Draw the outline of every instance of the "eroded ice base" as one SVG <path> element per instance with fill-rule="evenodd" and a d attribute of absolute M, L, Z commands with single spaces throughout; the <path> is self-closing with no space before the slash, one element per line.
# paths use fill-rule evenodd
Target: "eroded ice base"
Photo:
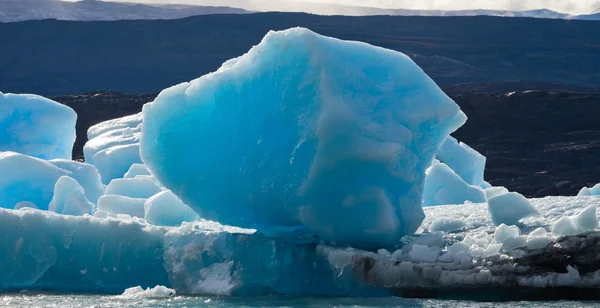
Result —
<path fill-rule="evenodd" d="M 144 288 L 162 285 L 176 290 L 177 294 L 249 295 L 268 294 L 368 296 L 396 294 L 400 290 L 419 288 L 434 290 L 452 288 L 593 287 L 600 287 L 600 266 L 593 261 L 600 252 L 600 233 L 593 231 L 580 235 L 557 238 L 549 234 L 554 223 L 566 215 L 575 217 L 590 206 L 600 206 L 600 197 L 552 197 L 530 200 L 541 214 L 523 220 L 516 226 L 495 227 L 484 204 L 430 207 L 425 210 L 427 217 L 423 225 L 426 230 L 436 220 L 464 221 L 464 225 L 452 232 L 425 232 L 404 238 L 399 249 L 368 251 L 349 248 L 337 248 L 311 243 L 300 244 L 271 239 L 252 230 L 224 226 L 214 222 L 204 221 L 185 223 L 180 227 L 157 227 L 137 218 L 125 219 L 64 216 L 49 212 L 28 209 L 0 211 L 0 248 L 6 253 L 0 254 L 0 290 L 45 289 L 56 291 L 122 293 L 125 289 L 139 285 Z"/>

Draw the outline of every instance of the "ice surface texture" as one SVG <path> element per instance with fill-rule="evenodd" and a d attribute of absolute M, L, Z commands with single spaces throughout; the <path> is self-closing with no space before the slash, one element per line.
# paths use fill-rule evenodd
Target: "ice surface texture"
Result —
<path fill-rule="evenodd" d="M 121 294 L 125 289 L 136 286 L 146 288 L 161 285 L 175 289 L 178 294 L 257 295 L 267 294 L 362 295 L 382 295 L 382 291 L 375 292 L 355 282 L 351 274 L 340 277 L 334 272 L 325 255 L 320 255 L 313 244 L 297 244 L 269 239 L 251 230 L 228 227 L 210 221 L 201 221 L 183 225 L 179 228 L 168 228 L 152 226 L 141 219 L 100 219 L 89 216 L 67 216 L 39 210 L 0 210 L 0 250 L 0 291 L 25 289 L 32 290 L 38 289 L 71 292 L 95 292 Z M 152 298 L 157 292 L 148 292 Z"/>
<path fill-rule="evenodd" d="M 17 203 L 24 201 L 30 202 L 40 209 L 48 209 L 49 204 L 53 197 L 56 183 L 61 176 L 68 176 L 74 179 L 83 187 L 86 197 L 90 202 L 95 203 L 104 192 L 104 188 L 100 181 L 100 177 L 97 170 L 93 166 L 83 163 L 66 160 L 54 160 L 48 161 L 28 156 L 13 152 L 0 152 L 0 207 L 7 208 L 14 208 Z"/>
<path fill-rule="evenodd" d="M 423 192 L 423 206 L 444 205 L 462 204 L 466 201 L 470 201 L 474 203 L 486 202 L 485 191 L 479 186 L 471 185 L 466 182 L 452 169 L 444 163 L 434 162 L 434 164 L 427 170 Z"/>
<path fill-rule="evenodd" d="M 28 94 L 4 94 L 0 91 L 0 151 L 12 151 L 44 159 L 71 159 L 73 146 L 76 136 L 75 126 L 78 115 L 70 108 L 49 99 L 40 96 Z"/>
<path fill-rule="evenodd" d="M 592 270 L 600 237 L 598 233 L 564 239 L 551 238 L 546 230 L 565 215 L 571 215 L 587 227 L 593 227 L 595 207 L 600 205 L 600 197 L 551 197 L 530 200 L 540 211 L 540 216 L 525 219 L 520 226 L 494 226 L 485 204 L 426 207 L 425 228 L 441 217 L 464 221 L 466 225 L 456 234 L 428 233 L 408 236 L 403 247 L 392 252 L 381 249 L 376 253 L 350 248 L 335 248 L 330 246 L 296 243 L 268 238 L 256 231 L 225 226 L 205 220 L 184 224 L 178 228 L 158 227 L 136 218 L 125 219 L 64 216 L 45 211 L 22 209 L 17 211 L 0 209 L 0 252 L 0 290 L 48 290 L 72 292 L 97 292 L 121 294 L 127 288 L 139 285 L 144 288 L 162 285 L 175 290 L 179 294 L 249 295 L 272 294 L 354 296 L 385 295 L 388 289 L 424 287 L 429 288 L 511 288 L 529 286 L 548 287 L 557 286 L 600 287 L 600 277 Z M 548 267 L 547 259 L 540 258 L 540 253 L 586 256 L 575 260 L 585 266 L 551 263 L 558 267 Z"/>
<path fill-rule="evenodd" d="M 578 196 L 600 196 L 600 184 L 596 184 L 596 185 L 590 188 L 585 187 L 581 189 L 579 193 L 578 192 Z"/>
<path fill-rule="evenodd" d="M 108 184 L 112 180 L 116 178 L 123 178 L 125 174 L 133 164 L 141 163 L 139 152 L 139 144 L 142 122 L 142 113 L 106 121 L 88 128 L 88 137 L 89 141 L 85 144 L 83 149 L 86 162 L 96 166 L 100 173 L 104 184 Z"/>
<path fill-rule="evenodd" d="M 488 208 L 493 222 L 497 225 L 503 224 L 512 225 L 517 224 L 521 219 L 539 214 L 537 210 L 532 205 L 528 199 L 521 195 L 515 192 L 510 192 L 494 196 L 488 200 Z M 498 191 L 502 192 L 504 191 L 500 190 Z"/>
<path fill-rule="evenodd" d="M 63 176 L 58 179 L 55 186 L 53 199 L 51 201 L 48 208 L 49 210 L 60 214 L 67 215 L 81 216 L 85 214 L 92 214 L 95 209 L 95 205 L 87 200 L 84 193 L 84 189 L 80 186 L 78 182 L 72 178 L 67 176 Z"/>
<path fill-rule="evenodd" d="M 436 158 L 441 162 L 447 165 L 468 184 L 479 186 L 485 189 L 490 185 L 484 181 L 484 173 L 486 162 L 486 157 L 482 155 L 463 142 L 460 142 L 451 136 L 448 136 L 436 154 Z"/>
<path fill-rule="evenodd" d="M 170 191 L 164 191 L 155 195 L 147 200 L 144 205 L 145 216 L 144 217 L 148 222 L 155 225 L 172 226 L 178 226 L 182 224 L 182 222 L 190 222 L 198 219 L 198 215 L 188 206 L 183 203 L 179 198 Z"/>
<path fill-rule="evenodd" d="M 284 230 L 303 229 L 326 240 L 357 246 L 383 246 L 397 243 L 401 235 L 413 233 L 422 221 L 421 195 L 425 173 L 439 147 L 449 134 L 465 122 L 466 116 L 409 57 L 397 52 L 357 42 L 349 42 L 321 36 L 305 29 L 297 28 L 279 32 L 271 32 L 244 56 L 228 61 L 216 72 L 165 90 L 143 110 L 144 123 L 140 146 L 143 161 L 157 179 L 205 218 L 232 225 L 255 228 L 271 234 Z"/>

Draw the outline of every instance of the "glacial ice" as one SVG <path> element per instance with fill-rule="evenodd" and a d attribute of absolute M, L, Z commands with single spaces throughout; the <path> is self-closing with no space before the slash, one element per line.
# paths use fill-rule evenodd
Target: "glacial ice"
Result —
<path fill-rule="evenodd" d="M 466 225 L 464 221 L 462 220 L 440 218 L 434 221 L 433 221 L 429 227 L 429 231 L 432 232 L 448 232 L 457 231 L 463 229 Z"/>
<path fill-rule="evenodd" d="M 122 178 L 120 179 L 113 179 L 106 188 L 105 194 L 110 195 L 118 195 L 133 198 L 141 198 L 146 199 L 151 197 L 160 192 L 161 188 L 150 178 Z"/>
<path fill-rule="evenodd" d="M 182 224 L 182 222 L 189 222 L 197 220 L 198 216 L 190 207 L 186 205 L 174 194 L 170 191 L 162 191 L 147 200 L 144 205 L 145 214 L 144 218 L 151 224 L 165 226 L 178 226 Z"/>
<path fill-rule="evenodd" d="M 86 162 L 95 166 L 99 170 L 103 184 L 108 184 L 112 180 L 116 178 L 122 178 L 132 165 L 141 163 L 139 152 L 139 143 L 143 118 L 141 113 L 107 121 L 98 124 L 93 126 L 88 129 L 88 137 L 89 141 L 84 145 L 84 155 Z"/>
<path fill-rule="evenodd" d="M 250 295 L 279 294 L 302 295 L 306 294 L 340 296 L 373 296 L 386 294 L 386 290 L 376 290 L 355 281 L 351 273 L 339 276 L 331 266 L 327 255 L 319 253 L 314 244 L 298 244 L 270 239 L 252 230 L 224 226 L 214 222 L 202 221 L 187 223 L 178 228 L 169 228 L 153 226 L 141 219 L 128 219 L 112 218 L 100 219 L 89 216 L 66 216 L 44 211 L 17 211 L 0 209 L 0 247 L 4 253 L 0 254 L 0 264 L 12 264 L 0 267 L 0 292 L 15 289 L 68 291 L 73 292 L 96 292 L 120 294 L 128 288 L 138 286 L 145 288 L 161 285 L 175 290 L 179 294 Z"/>
<path fill-rule="evenodd" d="M 508 226 L 505 224 L 500 224 L 496 229 L 494 233 L 494 237 L 496 242 L 499 243 L 504 243 L 507 239 L 516 237 L 520 235 L 520 229 L 516 226 Z"/>
<path fill-rule="evenodd" d="M 103 195 L 98 201 L 98 213 L 105 213 L 114 216 L 121 214 L 128 215 L 132 217 L 144 218 L 145 213 L 144 210 L 144 205 L 147 199 L 141 198 L 134 198 L 118 195 Z"/>
<path fill-rule="evenodd" d="M 68 176 L 76 180 L 83 187 L 86 197 L 90 202 L 95 203 L 99 197 L 104 193 L 104 188 L 100 181 L 97 171 L 91 166 L 86 164 L 73 161 L 60 160 L 48 161 L 13 152 L 0 152 L 0 196 L 0 207 L 5 208 L 14 208 L 16 204 L 23 201 L 27 201 L 35 204 L 37 208 L 47 210 L 50 202 L 54 195 L 55 184 L 61 176 Z"/>
<path fill-rule="evenodd" d="M 498 195 L 488 200 L 488 208 L 493 222 L 497 225 L 503 224 L 514 225 L 524 218 L 539 214 L 539 213 L 525 197 L 515 192 L 510 192 L 504 194 Z"/>
<path fill-rule="evenodd" d="M 286 295 L 379 296 L 405 288 L 510 287 L 599 287 L 600 276 L 575 265 L 553 272 L 542 272 L 534 265 L 541 249 L 564 250 L 584 253 L 600 241 L 597 212 L 599 186 L 582 189 L 578 197 L 552 197 L 529 200 L 502 187 L 491 187 L 483 178 L 486 157 L 448 135 L 465 121 L 465 115 L 410 59 L 399 53 L 355 42 L 346 42 L 320 36 L 302 28 L 267 34 L 263 42 L 241 57 L 225 63 L 217 72 L 165 90 L 139 114 L 100 123 L 90 128 L 84 151 L 88 164 L 54 158 L 73 143 L 68 129 L 49 137 L 40 125 L 56 122 L 54 111 L 65 109 L 41 97 L 0 95 L 0 125 L 13 129 L 18 121 L 30 126 L 0 136 L 0 208 L 0 222 L 0 292 L 26 289 L 120 294 L 124 298 L 158 298 L 177 294 L 244 295 L 282 294 Z M 22 100 L 30 114 L 9 104 Z M 72 129 L 68 113 L 58 126 Z"/>
<path fill-rule="evenodd" d="M 437 159 L 448 166 L 463 180 L 468 184 L 482 187 L 484 189 L 490 186 L 484 180 L 484 173 L 486 162 L 486 157 L 482 155 L 463 142 L 460 142 L 452 136 L 449 136 L 443 143 L 436 154 Z"/>
<path fill-rule="evenodd" d="M 578 192 L 578 196 L 600 196 L 600 184 L 596 184 L 596 185 L 590 188 L 585 187 L 581 189 L 579 193 Z"/>
<path fill-rule="evenodd" d="M 176 295 L 176 291 L 167 287 L 158 285 L 152 288 L 147 288 L 145 289 L 140 286 L 132 287 L 125 290 L 121 296 L 123 298 L 148 298 L 152 299 L 157 298 L 166 298 L 171 297 Z"/>
<path fill-rule="evenodd" d="M 436 218 L 464 219 L 466 226 L 456 234 L 425 233 L 409 236 L 404 247 L 391 253 L 381 250 L 377 253 L 357 249 L 298 243 L 270 238 L 256 231 L 225 226 L 203 219 L 174 228 L 153 226 L 141 218 L 96 218 L 89 216 L 66 216 L 38 210 L 17 211 L 0 209 L 0 251 L 0 264 L 11 264 L 0 268 L 0 290 L 37 289 L 74 292 L 103 292 L 121 294 L 125 289 L 137 286 L 147 288 L 161 285 L 174 290 L 179 294 L 246 295 L 275 294 L 303 295 L 356 296 L 388 295 L 388 289 L 423 287 L 427 288 L 470 287 L 512 287 L 529 286 L 537 276 L 548 286 L 564 285 L 582 287 L 596 287 L 600 281 L 592 275 L 579 275 L 577 280 L 555 272 L 540 273 L 518 259 L 529 249 L 540 249 L 554 241 L 545 230 L 570 210 L 575 217 L 591 205 L 600 206 L 600 197 L 550 197 L 530 200 L 540 211 L 539 218 L 523 220 L 523 233 L 506 226 L 518 249 L 508 251 L 507 239 L 495 239 L 494 230 L 498 228 L 492 222 L 485 204 L 472 204 L 426 207 L 424 227 L 428 228 Z M 526 246 L 521 245 L 526 236 Z"/>
<path fill-rule="evenodd" d="M 131 166 L 127 172 L 125 173 L 124 178 L 135 178 L 138 176 L 151 175 L 151 174 L 146 167 L 142 164 L 137 164 L 138 163 L 131 165 Z"/>
<path fill-rule="evenodd" d="M 572 216 L 565 216 L 561 218 L 553 224 L 552 229 L 552 235 L 556 237 L 571 235 L 575 235 L 595 230 L 598 226 L 599 223 L 597 215 L 597 209 L 596 205 L 591 205 L 580 212 L 576 215 Z"/>
<path fill-rule="evenodd" d="M 288 231 L 302 231 L 328 241 L 362 247 L 394 245 L 402 235 L 414 233 L 422 220 L 421 195 L 425 172 L 443 140 L 466 121 L 465 115 L 410 58 L 400 53 L 362 43 L 343 41 L 318 35 L 306 29 L 298 28 L 267 34 L 263 41 L 241 57 L 227 62 L 216 72 L 165 90 L 151 103 L 144 106 L 140 154 L 146 166 L 159 181 L 204 217 L 228 224 L 254 228 L 272 234 Z"/>
<path fill-rule="evenodd" d="M 72 159 L 72 151 L 76 136 L 75 127 L 77 115 L 71 108 L 41 96 L 29 94 L 4 94 L 0 91 L 0 139 L 0 151 L 11 151 L 43 159 Z"/>
<path fill-rule="evenodd" d="M 48 207 L 48 210 L 65 215 L 81 216 L 85 214 L 92 214 L 96 206 L 92 203 L 85 197 L 84 191 L 80 184 L 72 178 L 67 176 L 61 176 L 57 181 L 55 185 L 53 197 Z"/>
<path fill-rule="evenodd" d="M 504 187 L 500 186 L 496 187 L 490 187 L 485 189 L 485 195 L 487 200 L 490 200 L 494 198 L 495 197 L 509 193 L 509 190 Z"/>
<path fill-rule="evenodd" d="M 460 176 L 456 174 L 454 170 L 444 163 L 434 162 L 432 166 L 427 169 L 423 192 L 423 206 L 447 205 L 462 204 L 466 201 L 470 201 L 474 203 L 486 202 L 485 191 L 479 186 L 471 185 L 465 182 Z"/>

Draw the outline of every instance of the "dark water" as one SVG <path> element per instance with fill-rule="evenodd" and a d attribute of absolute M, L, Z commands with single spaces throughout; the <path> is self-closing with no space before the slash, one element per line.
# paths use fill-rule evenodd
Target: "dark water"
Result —
<path fill-rule="evenodd" d="M 179 296 L 162 299 L 155 299 L 115 296 L 85 295 L 59 295 L 37 294 L 32 295 L 20 294 L 0 295 L 0 307 L 441 307 L 445 308 L 494 307 L 574 307 L 600 307 L 600 302 L 575 302 L 571 301 L 543 302 L 519 302 L 495 303 L 419 299 L 389 298 L 371 298 L 367 299 L 347 298 L 319 298 L 301 297 L 297 298 L 277 297 L 226 298 L 212 297 L 189 297 Z"/>

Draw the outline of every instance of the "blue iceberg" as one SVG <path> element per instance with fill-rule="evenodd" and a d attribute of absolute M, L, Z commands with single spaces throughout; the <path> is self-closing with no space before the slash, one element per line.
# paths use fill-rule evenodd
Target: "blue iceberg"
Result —
<path fill-rule="evenodd" d="M 122 178 L 132 165 L 141 163 L 139 152 L 139 141 L 141 132 L 142 120 L 142 114 L 137 114 L 103 122 L 93 126 L 88 129 L 88 137 L 89 141 L 85 144 L 83 149 L 86 162 L 95 166 L 99 170 L 103 184 L 109 184 L 111 180 L 118 178 Z"/>
<path fill-rule="evenodd" d="M 69 107 L 38 95 L 26 94 L 4 94 L 0 91 L 0 133 L 0 151 L 12 151 L 43 159 L 72 159 L 72 151 L 76 136 L 75 126 L 78 115 Z"/>
<path fill-rule="evenodd" d="M 95 203 L 104 192 L 104 187 L 100 181 L 100 177 L 97 170 L 91 165 L 74 161 L 60 160 L 54 160 L 48 161 L 25 155 L 13 152 L 0 152 L 0 197 L 0 207 L 5 208 L 14 208 L 17 203 L 24 201 L 32 203 L 39 209 L 47 210 L 50 203 L 54 195 L 55 186 L 60 177 L 64 176 L 68 176 L 76 180 L 83 187 L 86 197 L 90 202 Z"/>
<path fill-rule="evenodd" d="M 397 52 L 357 42 L 343 41 L 318 35 L 306 29 L 297 28 L 279 32 L 271 32 L 245 55 L 227 62 L 216 72 L 165 90 L 151 103 L 144 106 L 140 152 L 145 165 L 159 181 L 205 218 L 240 227 L 255 228 L 272 235 L 293 231 L 313 235 L 336 244 L 363 247 L 377 247 L 395 245 L 402 235 L 414 233 L 424 218 L 421 200 L 425 171 L 447 135 L 465 123 L 466 116 L 409 57 Z"/>

